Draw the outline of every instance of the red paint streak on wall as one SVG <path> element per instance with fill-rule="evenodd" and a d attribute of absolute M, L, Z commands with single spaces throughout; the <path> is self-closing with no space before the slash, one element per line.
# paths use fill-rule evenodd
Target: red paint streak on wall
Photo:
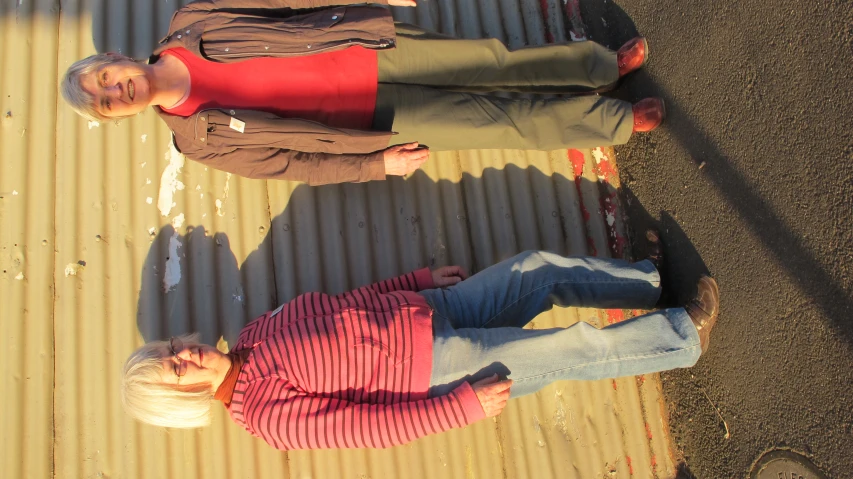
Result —
<path fill-rule="evenodd" d="M 585 162 L 584 154 L 580 151 L 576 149 L 569 149 L 567 152 L 568 158 L 573 168 L 574 178 L 580 209 L 585 224 L 589 224 L 590 214 L 584 202 L 582 190 L 583 173 Z M 595 246 L 593 238 L 587 234 L 588 253 L 593 256 L 597 256 L 597 249 Z"/>
<path fill-rule="evenodd" d="M 579 0 L 564 0 L 566 3 L 566 12 L 569 19 L 570 29 L 572 35 L 572 39 L 578 40 L 587 39 L 587 37 L 580 12 Z"/>
<path fill-rule="evenodd" d="M 632 460 L 631 460 L 630 456 L 626 456 L 627 466 L 628 464 L 629 470 L 629 474 L 633 476 L 634 474 L 634 472 L 632 464 Z"/>
<path fill-rule="evenodd" d="M 592 238 L 591 237 L 587 237 L 588 249 L 589 255 L 593 256 L 597 256 L 597 249 Z M 583 212 L 586 220 L 587 219 L 588 221 L 589 215 L 588 217 L 588 212 L 583 207 Z"/>
<path fill-rule="evenodd" d="M 649 423 L 645 423 L 645 427 L 647 435 L 648 440 L 652 440 L 653 436 Z"/>
<path fill-rule="evenodd" d="M 584 221 L 588 222 L 590 218 L 590 214 L 584 203 L 581 185 L 585 162 L 584 156 L 582 152 L 576 149 L 568 149 L 568 158 L 573 167 L 574 179 L 578 196 L 579 204 Z M 593 251 L 595 249 L 591 238 L 588 237 L 588 242 L 592 249 L 589 254 L 596 255 Z"/>
<path fill-rule="evenodd" d="M 612 379 L 612 386 L 614 390 L 615 390 L 619 389 L 617 388 L 617 384 L 615 379 Z"/>
<path fill-rule="evenodd" d="M 608 324 L 612 324 L 617 323 L 624 320 L 625 316 L 623 310 L 619 309 L 606 309 L 607 320 Z"/>
<path fill-rule="evenodd" d="M 645 380 L 645 376 L 643 375 L 638 375 L 637 378 L 638 386 L 642 386 L 644 384 Z"/>
<path fill-rule="evenodd" d="M 656 455 L 652 454 L 651 459 L 650 465 L 651 465 L 653 474 L 654 476 L 654 469 L 656 468 L 657 464 L 656 459 Z"/>
<path fill-rule="evenodd" d="M 554 43 L 555 39 L 551 31 L 550 32 L 548 9 L 548 4 L 547 0 L 540 0 L 540 8 L 544 26 L 545 30 L 546 39 L 547 43 Z"/>
<path fill-rule="evenodd" d="M 585 161 L 583 153 L 579 150 L 575 149 L 568 149 L 568 157 L 573 167 L 574 174 L 576 178 L 582 176 L 584 168 Z"/>

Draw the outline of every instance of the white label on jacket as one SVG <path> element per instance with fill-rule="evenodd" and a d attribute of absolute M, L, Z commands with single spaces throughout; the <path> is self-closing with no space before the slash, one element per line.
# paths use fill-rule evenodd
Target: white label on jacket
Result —
<path fill-rule="evenodd" d="M 245 124 L 246 123 L 233 117 L 231 117 L 230 124 L 230 128 L 237 131 L 241 133 L 244 133 Z"/>

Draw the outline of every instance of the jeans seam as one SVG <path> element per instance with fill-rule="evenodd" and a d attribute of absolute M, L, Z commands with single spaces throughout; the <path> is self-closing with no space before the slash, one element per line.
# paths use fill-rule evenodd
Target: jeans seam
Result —
<path fill-rule="evenodd" d="M 636 283 L 640 282 L 650 284 L 658 283 L 655 287 L 660 287 L 659 282 L 655 282 L 643 280 L 605 280 L 583 281 L 576 281 L 566 280 L 562 281 L 556 281 L 546 284 L 540 286 L 528 291 L 525 295 L 518 297 L 515 301 L 508 305 L 494 315 L 486 322 L 479 327 L 484 328 L 496 318 L 512 307 L 520 302 L 524 298 L 543 288 L 549 287 L 558 284 L 578 284 L 582 283 L 586 284 L 603 283 Z"/>
<path fill-rule="evenodd" d="M 668 351 L 646 355 L 636 356 L 617 359 L 620 361 L 626 361 L 651 358 L 685 351 L 689 351 L 702 346 L 696 343 L 695 345 L 671 351 Z M 593 366 L 610 360 L 605 359 L 592 363 L 588 363 L 582 366 L 562 368 L 532 376 L 517 379 L 513 378 L 514 381 L 525 381 L 542 377 L 551 374 L 583 367 Z"/>

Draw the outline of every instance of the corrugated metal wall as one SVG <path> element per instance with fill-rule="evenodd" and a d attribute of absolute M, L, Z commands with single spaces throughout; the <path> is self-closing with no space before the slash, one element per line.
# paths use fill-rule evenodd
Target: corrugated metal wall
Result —
<path fill-rule="evenodd" d="M 474 272 L 524 249 L 539 248 L 574 254 L 614 252 L 614 238 L 621 237 L 621 217 L 609 210 L 599 162 L 613 154 L 606 150 L 550 153 L 489 150 L 435 154 L 423 169 L 405 180 L 311 188 L 295 183 L 246 180 L 186 162 L 168 149 L 168 131 L 152 111 L 116 124 L 87 124 L 57 99 L 57 81 L 72 62 L 94 52 L 114 50 L 144 58 L 167 28 L 176 0 L 145 2 L 87 0 L 37 0 L 2 0 L 0 7 L 0 99 L 3 117 L 0 132 L 0 300 L 2 332 L 0 363 L 7 405 L 0 414 L 3 433 L 0 471 L 3 477 L 215 478 L 438 477 L 668 477 L 672 472 L 656 377 L 553 385 L 539 394 L 511 402 L 500 418 L 389 450 L 278 452 L 239 429 L 219 408 L 211 428 L 194 431 L 167 430 L 135 423 L 122 412 L 116 386 L 125 357 L 145 340 L 196 330 L 210 343 L 233 341 L 244 322 L 305 290 L 338 292 L 427 265 L 459 264 Z M 558 0 L 422 0 L 417 9 L 394 9 L 398 19 L 462 37 L 498 37 L 513 47 L 565 40 L 564 7 Z M 609 316 L 594 310 L 561 310 L 538 317 L 534 327 L 564 326 L 581 319 L 604 323 Z"/>
<path fill-rule="evenodd" d="M 51 1 L 20 2 L 4 0 L 0 9 L 0 154 L 0 290 L 0 366 L 5 403 L 0 418 L 1 441 L 0 462 L 4 477 L 49 477 L 52 465 L 52 419 L 54 371 L 53 326 L 55 236 L 54 231 L 56 144 L 53 140 L 56 121 L 56 71 L 57 29 L 59 20 L 58 3 Z"/>

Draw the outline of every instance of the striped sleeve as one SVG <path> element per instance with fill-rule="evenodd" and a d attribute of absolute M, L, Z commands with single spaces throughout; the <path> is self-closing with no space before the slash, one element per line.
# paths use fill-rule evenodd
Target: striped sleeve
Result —
<path fill-rule="evenodd" d="M 404 275 L 378 282 L 368 286 L 378 293 L 383 294 L 395 291 L 411 291 L 416 292 L 435 288 L 431 272 L 429 268 L 423 268 Z"/>
<path fill-rule="evenodd" d="M 416 401 L 386 405 L 376 404 L 359 404 L 336 398 L 308 396 L 292 392 L 286 393 L 271 383 L 280 382 L 273 379 L 266 379 L 253 384 L 247 389 L 244 405 L 244 413 L 246 422 L 253 432 L 275 448 L 282 450 L 339 448 L 385 448 L 408 443 L 418 438 L 456 428 L 463 427 L 484 418 L 485 414 L 470 384 L 465 383 L 444 396 Z"/>

